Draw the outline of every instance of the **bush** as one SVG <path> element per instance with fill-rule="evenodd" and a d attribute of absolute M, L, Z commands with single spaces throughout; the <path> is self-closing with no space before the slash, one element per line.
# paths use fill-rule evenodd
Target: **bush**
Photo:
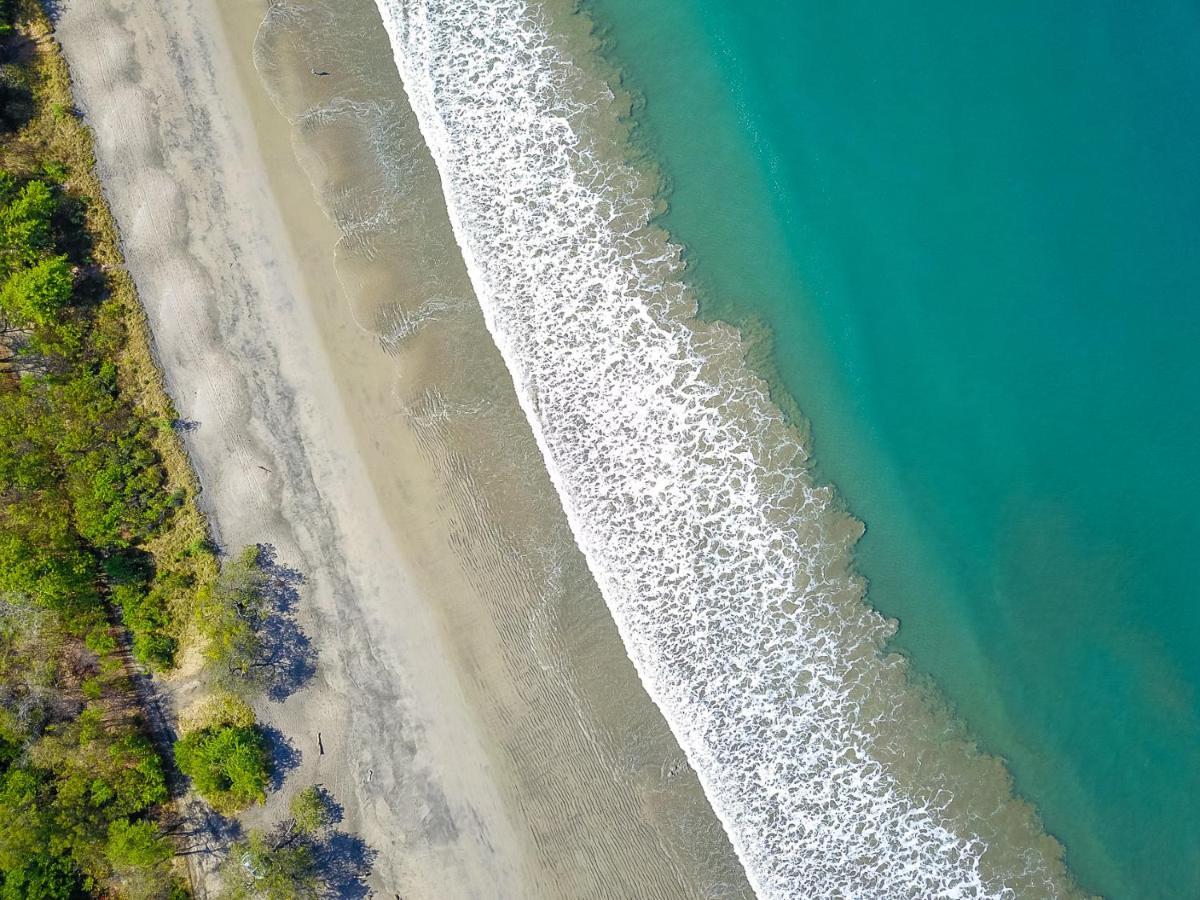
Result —
<path fill-rule="evenodd" d="M 75 523 L 80 535 L 99 548 L 122 549 L 148 540 L 159 531 L 175 499 L 164 490 L 165 474 L 152 444 L 149 426 L 138 421 L 118 394 L 115 370 L 108 363 L 93 371 L 79 371 L 72 377 L 51 387 L 50 400 L 57 419 L 63 424 L 54 446 L 66 470 L 66 486 L 73 505 Z"/>
<path fill-rule="evenodd" d="M 103 695 L 103 683 L 100 678 L 92 677 L 84 680 L 81 685 L 81 692 L 84 697 L 89 700 L 97 700 Z"/>
<path fill-rule="evenodd" d="M 210 676 L 222 687 L 238 690 L 258 687 L 252 675 L 263 649 L 263 642 L 259 632 L 266 620 L 268 612 L 263 591 L 268 577 L 259 564 L 259 547 L 249 546 L 224 565 L 216 582 L 202 591 L 196 602 L 201 630 L 208 641 L 205 654 L 209 661 Z"/>
<path fill-rule="evenodd" d="M 324 895 L 324 887 L 318 873 L 314 855 L 307 845 L 283 846 L 273 845 L 261 832 L 251 831 L 247 839 L 232 845 L 221 871 L 222 883 L 221 900 L 314 900 Z"/>
<path fill-rule="evenodd" d="M 171 873 L 171 861 L 176 851 L 152 821 L 122 819 L 110 824 L 104 854 L 106 862 L 116 876 L 112 896 L 128 900 L 185 900 L 191 896 Z"/>
<path fill-rule="evenodd" d="M 293 798 L 289 809 L 291 816 L 291 829 L 296 835 L 311 836 L 316 834 L 333 823 L 333 817 L 330 807 L 330 802 L 317 786 L 309 786 L 301 791 Z"/>
<path fill-rule="evenodd" d="M 105 709 L 93 705 L 72 721 L 51 725 L 23 758 L 0 777 L 0 897 L 80 897 L 80 885 L 90 888 L 110 873 L 108 850 L 114 839 L 132 854 L 139 836 L 127 829 L 129 817 L 137 817 L 167 799 L 162 763 L 147 740 L 127 727 L 105 725 Z"/>
<path fill-rule="evenodd" d="M 52 216 L 56 207 L 56 202 L 50 188 L 42 181 L 31 181 L 19 190 L 14 198 L 0 210 L 0 271 L 6 274 L 35 263 L 42 253 L 49 250 L 52 245 Z"/>
<path fill-rule="evenodd" d="M 59 255 L 45 258 L 26 268 L 18 269 L 11 274 L 0 288 L 0 307 L 12 323 L 25 326 L 49 327 L 57 323 L 57 316 L 70 299 L 73 288 L 73 277 L 71 268 L 65 256 Z"/>
<path fill-rule="evenodd" d="M 90 651 L 100 657 L 106 656 L 115 652 L 118 644 L 107 626 L 102 625 L 92 629 L 86 636 L 85 645 Z"/>
<path fill-rule="evenodd" d="M 3 882 L 0 888 L 0 900 L 69 900 L 78 896 L 79 877 L 75 867 L 70 860 L 61 856 L 46 853 L 31 858 L 18 867 L 3 869 Z"/>
<path fill-rule="evenodd" d="M 177 764 L 182 772 L 191 779 L 198 793 L 220 812 L 231 813 L 241 810 L 254 803 L 263 803 L 270 776 L 270 766 L 264 738 L 258 726 L 214 725 L 187 735 L 176 742 L 174 750 Z"/>
<path fill-rule="evenodd" d="M 133 651 L 138 661 L 152 669 L 167 669 L 173 666 L 177 642 L 170 632 L 172 621 L 166 601 L 162 594 L 153 590 L 147 592 L 139 584 L 122 584 L 112 587 L 112 597 L 121 612 L 122 620 L 132 637 Z"/>
<path fill-rule="evenodd" d="M 37 379 L 25 377 L 9 390 L 0 390 L 0 491 L 16 490 L 22 494 L 55 486 L 61 479 L 61 468 L 54 448 L 55 438 L 44 383 Z"/>
<path fill-rule="evenodd" d="M 82 545 L 71 526 L 69 506 L 61 499 L 47 494 L 0 508 L 0 591 L 27 597 L 46 608 L 73 614 L 98 607 L 95 559 Z"/>

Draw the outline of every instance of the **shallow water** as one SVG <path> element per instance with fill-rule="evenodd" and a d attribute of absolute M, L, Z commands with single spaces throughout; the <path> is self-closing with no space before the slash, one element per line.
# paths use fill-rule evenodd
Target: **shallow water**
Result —
<path fill-rule="evenodd" d="M 640 144 L 665 166 L 673 190 L 666 225 L 685 244 L 706 313 L 773 331 L 775 388 L 785 387 L 811 422 L 816 462 L 869 528 L 856 554 L 874 606 L 902 621 L 895 643 L 932 675 L 987 749 L 1008 758 L 1020 793 L 1035 802 L 1085 888 L 1117 897 L 1186 897 L 1200 895 L 1200 749 L 1197 476 L 1200 286 L 1200 17 L 1189 4 L 882 4 L 659 2 L 595 0 L 588 7 L 608 31 L 610 57 L 642 99 Z"/>
<path fill-rule="evenodd" d="M 695 296 L 681 279 L 680 251 L 650 222 L 659 209 L 656 172 L 641 161 L 631 166 L 619 119 L 626 103 L 611 91 L 584 20 L 557 4 L 527 5 L 516 0 L 400 3 L 380 2 L 408 96 L 439 171 L 450 215 L 487 323 L 502 352 L 578 541 L 643 680 L 687 753 L 758 891 L 765 896 L 1066 896 L 1072 893 L 1054 842 L 1042 833 L 1028 806 L 1012 799 L 1003 767 L 975 753 L 934 698 L 909 682 L 902 659 L 881 652 L 894 627 L 862 603 L 863 582 L 850 570 L 850 551 L 862 528 L 811 475 L 806 438 L 785 420 L 743 358 L 747 348 L 731 329 L 694 322 Z"/>

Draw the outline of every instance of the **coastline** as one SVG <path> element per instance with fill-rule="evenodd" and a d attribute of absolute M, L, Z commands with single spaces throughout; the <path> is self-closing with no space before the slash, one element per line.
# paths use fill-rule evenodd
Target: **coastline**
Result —
<path fill-rule="evenodd" d="M 509 545 L 481 543 L 506 509 L 474 508 L 471 481 L 456 482 L 464 462 L 406 427 L 398 383 L 420 381 L 444 346 L 407 350 L 401 363 L 353 320 L 330 261 L 339 234 L 316 206 L 293 159 L 288 124 L 271 109 L 249 64 L 251 43 L 267 4 L 75 3 L 62 13 L 59 30 L 84 114 L 96 133 L 99 170 L 122 232 L 128 263 L 146 305 L 160 363 L 181 417 L 197 424 L 184 438 L 204 489 L 201 498 L 225 547 L 256 541 L 273 545 L 280 562 L 305 576 L 301 617 L 321 656 L 316 681 L 285 703 L 264 705 L 259 712 L 299 753 L 295 782 L 324 782 L 345 806 L 347 826 L 378 852 L 372 887 L 417 896 L 550 896 L 568 891 L 621 896 L 623 884 L 645 885 L 648 896 L 699 896 L 714 883 L 734 897 L 748 892 L 721 830 L 626 659 L 613 627 L 593 615 L 582 635 L 596 645 L 604 677 L 591 684 L 576 672 L 536 673 L 537 653 L 567 655 L 529 629 L 543 597 L 511 576 L 513 562 L 479 557 Z M 592 584 L 577 572 L 559 603 L 564 609 L 581 599 L 605 612 Z M 633 711 L 609 722 L 594 708 L 605 689 Z M 561 513 L 523 500 L 523 512 L 566 534 Z M 463 559 L 509 574 L 495 591 Z M 669 834 L 667 811 L 688 810 L 689 833 Z M 545 471 L 530 473 L 534 497 L 546 497 Z M 261 815 L 269 819 L 290 795 L 289 784 Z"/>
<path fill-rule="evenodd" d="M 758 889 L 768 896 L 851 889 L 909 893 L 1077 895 L 1058 843 L 1044 831 L 1033 807 L 1014 795 L 1002 760 L 980 753 L 934 692 L 910 678 L 906 661 L 886 648 L 895 626 L 870 607 L 850 553 L 863 527 L 845 512 L 832 487 L 814 478 L 806 440 L 773 404 L 741 334 L 723 323 L 697 319 L 697 301 L 682 273 L 681 248 L 656 222 L 663 201 L 643 157 L 622 145 L 629 126 L 622 103 L 591 67 L 597 43 L 578 18 L 527 17 L 522 4 L 498 2 L 463 8 L 433 0 L 411 9 L 391 0 L 381 3 L 408 91 L 438 164 L 459 243 L 575 532 L 648 689 L 688 752 Z M 696 550 L 725 563 L 702 573 Z"/>

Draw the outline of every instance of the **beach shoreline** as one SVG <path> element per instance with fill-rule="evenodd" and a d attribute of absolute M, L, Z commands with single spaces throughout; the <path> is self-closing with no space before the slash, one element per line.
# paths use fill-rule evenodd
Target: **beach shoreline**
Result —
<path fill-rule="evenodd" d="M 489 797 L 486 756 L 470 739 L 475 732 L 448 671 L 427 680 L 426 696 L 445 684 L 450 695 L 423 709 L 395 674 L 419 656 L 435 671 L 436 630 L 411 590 L 388 590 L 410 580 L 391 547 L 372 488 L 354 463 L 357 453 L 332 381 L 321 377 L 328 364 L 305 303 L 315 281 L 304 283 L 268 188 L 248 114 L 233 101 L 241 90 L 228 75 L 234 67 L 210 7 L 200 2 L 167 12 L 153 3 L 119 12 L 107 4 L 78 4 L 65 11 L 58 31 L 69 60 L 80 105 L 97 136 L 98 167 L 122 231 L 128 264 L 142 295 L 169 390 L 183 419 L 197 424 L 184 438 L 203 487 L 201 499 L 223 548 L 255 542 L 272 545 L 280 562 L 299 571 L 306 580 L 304 620 L 322 655 L 318 682 L 285 704 L 262 708 L 264 722 L 280 731 L 301 760 L 290 782 L 323 782 L 347 809 L 346 825 L 379 852 L 373 884 L 386 889 L 457 879 L 463 896 L 485 896 L 494 885 L 512 881 L 505 857 L 518 858 L 495 799 Z M 369 815 L 369 796 L 386 774 L 389 739 L 353 746 L 355 697 L 373 689 L 400 720 L 391 739 L 411 746 L 410 777 L 419 781 L 420 757 L 445 770 L 427 775 L 425 816 L 449 818 L 453 807 L 470 803 L 487 823 L 487 835 L 469 834 L 467 822 L 442 823 L 479 848 L 477 853 L 425 853 L 424 866 L 401 858 L 381 816 Z M 381 646 L 367 636 L 381 633 L 377 619 L 386 614 L 383 598 L 407 601 L 404 629 L 384 628 L 382 633 L 405 646 Z M 357 642 L 375 667 L 346 663 Z M 158 41 L 174 43 L 170 55 Z M 324 749 L 315 753 L 318 732 Z"/>
<path fill-rule="evenodd" d="M 399 362 L 354 317 L 332 263 L 339 232 L 321 211 L 295 158 L 290 124 L 272 108 L 250 60 L 265 2 L 75 0 L 58 21 L 81 109 L 97 136 L 98 169 L 122 232 L 128 265 L 144 301 L 169 392 L 188 428 L 183 438 L 204 489 L 201 498 L 223 549 L 261 542 L 304 578 L 299 617 L 320 654 L 316 678 L 282 703 L 261 703 L 259 713 L 293 758 L 281 792 L 246 821 L 270 822 L 303 783 L 323 783 L 346 809 L 344 824 L 376 852 L 371 887 L 385 895 L 466 897 L 621 896 L 633 884 L 650 896 L 749 895 L 733 854 L 677 747 L 640 686 L 589 578 L 548 599 L 536 587 L 537 561 L 503 559 L 503 549 L 521 545 L 521 518 L 549 520 L 525 531 L 568 534 L 542 471 L 529 473 L 531 497 L 491 510 L 472 497 L 469 451 L 423 442 L 402 399 L 436 367 L 447 341 L 410 348 Z M 568 647 L 533 633 L 538 617 L 561 618 L 580 603 L 589 604 L 585 639 L 604 656 L 595 682 L 570 667 Z M 607 691 L 621 715 L 603 719 L 596 698 Z M 492 545 L 483 537 L 510 524 L 517 533 Z M 504 571 L 492 590 L 480 570 Z M 187 702 L 188 685 L 176 684 L 176 704 Z M 688 833 L 671 833 L 670 818 L 685 822 Z M 572 548 L 562 551 L 577 569 L 583 565 Z"/>

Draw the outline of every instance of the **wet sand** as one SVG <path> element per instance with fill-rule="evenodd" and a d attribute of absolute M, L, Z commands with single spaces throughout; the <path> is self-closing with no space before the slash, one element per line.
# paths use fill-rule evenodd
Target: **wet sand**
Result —
<path fill-rule="evenodd" d="M 312 176 L 325 203 L 365 188 L 349 132 L 301 136 L 276 108 L 252 64 L 254 40 L 268 5 L 262 0 L 70 0 L 59 20 L 80 107 L 97 134 L 99 166 L 151 324 L 161 365 L 181 417 L 197 424 L 185 437 L 221 545 L 272 544 L 279 562 L 302 573 L 301 618 L 320 655 L 316 678 L 284 702 L 260 704 L 262 718 L 288 737 L 299 759 L 256 822 L 275 816 L 295 790 L 315 781 L 324 784 L 346 808 L 345 825 L 378 852 L 370 887 L 387 897 L 742 897 L 750 892 L 727 841 L 668 729 L 642 689 L 567 527 L 500 360 L 469 291 L 436 188 L 415 177 L 406 207 L 420 226 L 420 256 L 402 254 L 381 229 L 345 240 L 314 198 Z M 344 6 L 378 67 L 372 40 L 387 44 L 369 6 L 356 0 Z M 284 48 L 277 84 L 302 82 L 309 67 Z"/>

